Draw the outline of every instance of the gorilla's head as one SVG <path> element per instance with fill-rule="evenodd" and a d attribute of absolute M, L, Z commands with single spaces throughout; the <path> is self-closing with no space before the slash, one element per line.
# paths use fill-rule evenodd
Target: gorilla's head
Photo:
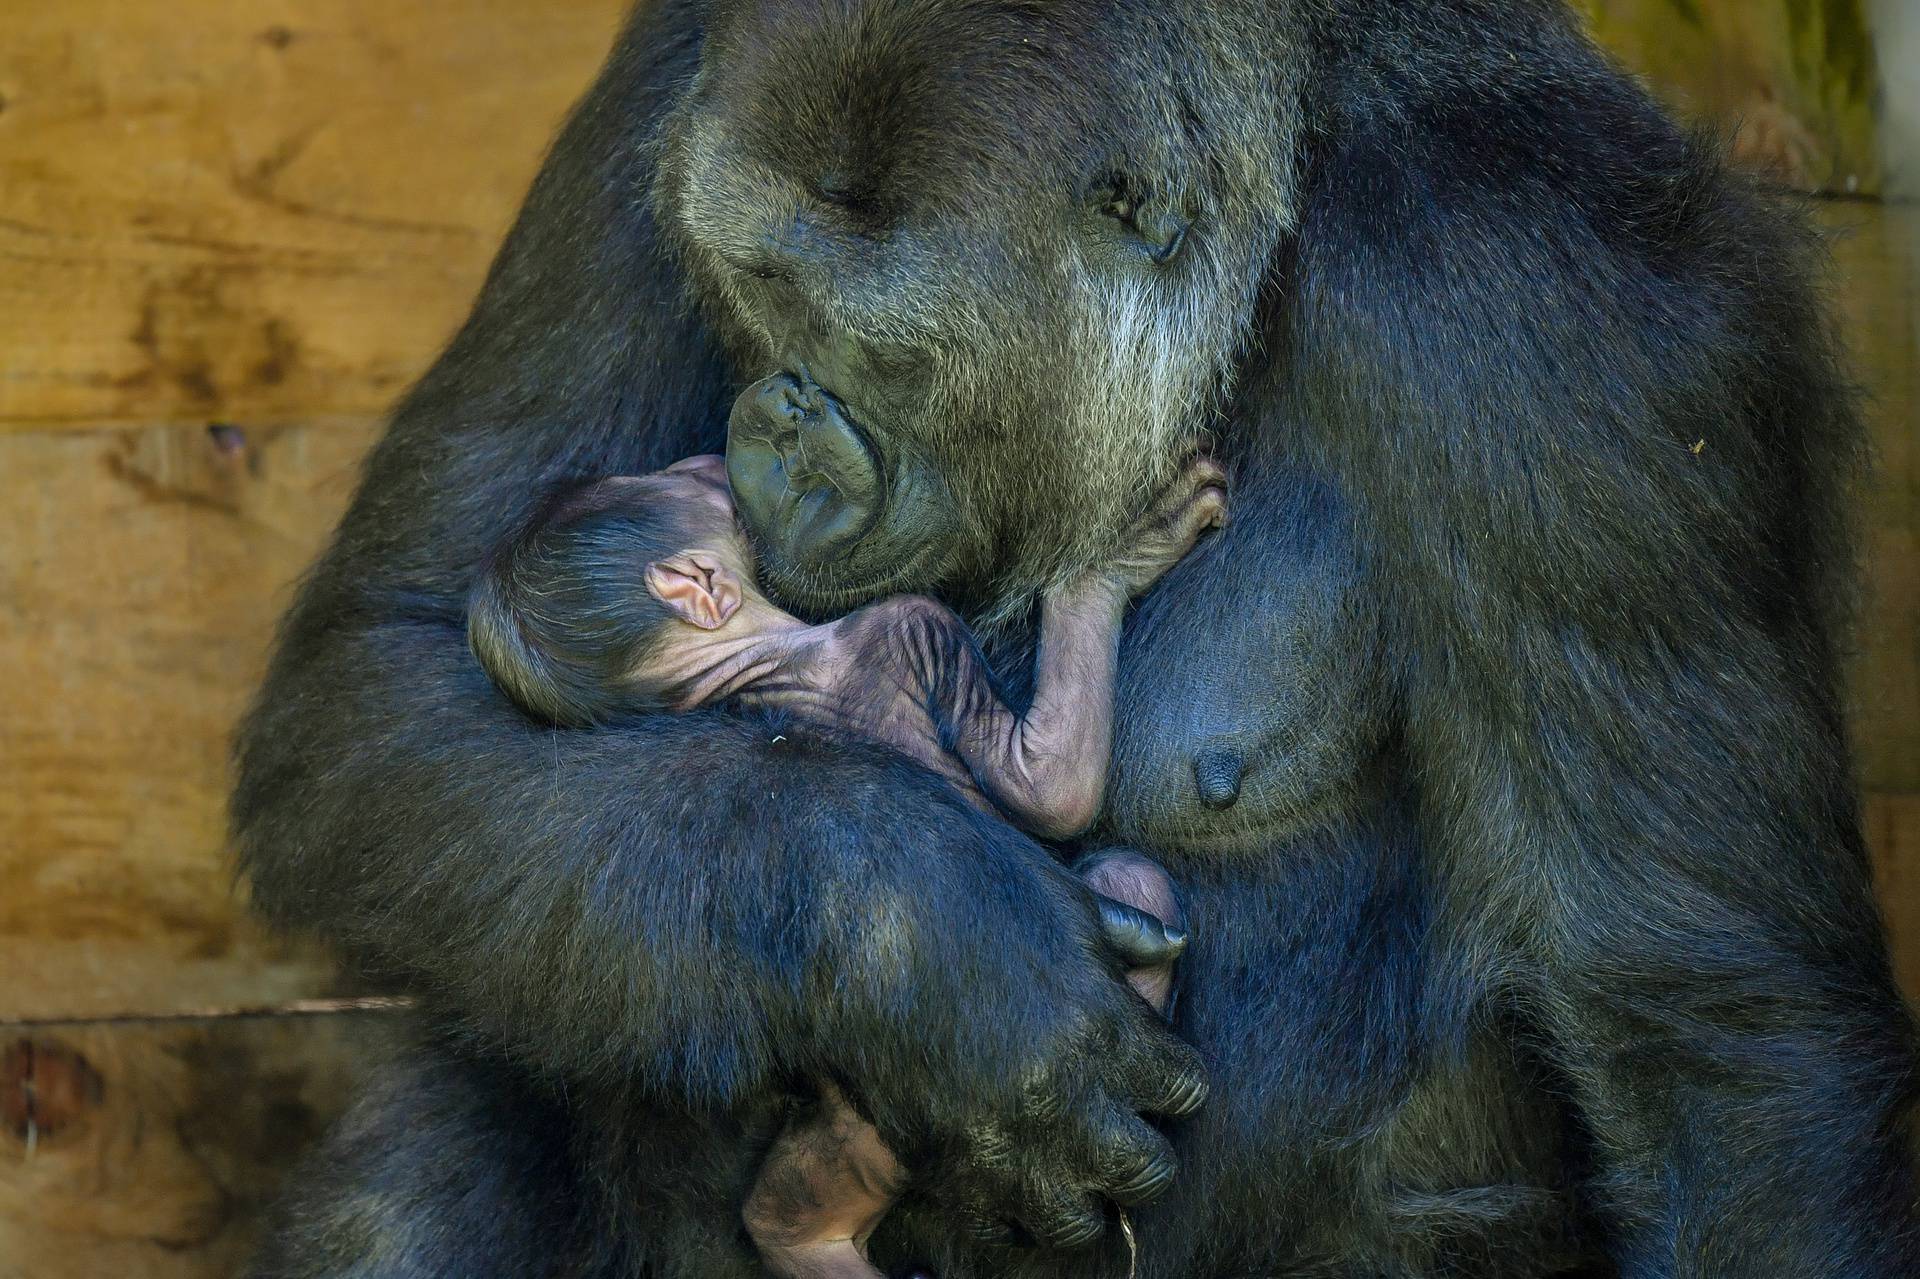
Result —
<path fill-rule="evenodd" d="M 882 593 L 946 587 L 990 620 L 1099 554 L 1207 423 L 1231 379 L 1271 253 L 1285 226 L 1292 125 L 1267 34 L 1210 4 L 906 0 L 750 0 L 717 6 L 694 91 L 668 128 L 658 201 L 753 383 L 737 401 L 730 426 L 729 470 L 769 588 L 803 611 L 832 613 Z"/>

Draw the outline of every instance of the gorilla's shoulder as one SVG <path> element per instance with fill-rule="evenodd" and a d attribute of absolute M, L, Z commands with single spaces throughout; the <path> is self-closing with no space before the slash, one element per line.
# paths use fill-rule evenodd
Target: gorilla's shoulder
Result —
<path fill-rule="evenodd" d="M 1516 257 L 1518 270 L 1582 275 L 1584 267 L 1563 260 L 1569 251 L 1591 264 L 1594 253 L 1663 276 L 1674 261 L 1710 255 L 1732 222 L 1745 223 L 1757 212 L 1744 184 L 1730 181 L 1715 143 L 1683 127 L 1596 46 L 1566 6 L 1523 0 L 1411 0 L 1407 3 L 1358 6 L 1365 18 L 1336 32 L 1320 32 L 1318 70 L 1307 90 L 1307 133 L 1300 208 L 1303 236 L 1332 234 L 1340 247 L 1398 259 L 1408 268 L 1456 255 L 1467 246 Z"/>

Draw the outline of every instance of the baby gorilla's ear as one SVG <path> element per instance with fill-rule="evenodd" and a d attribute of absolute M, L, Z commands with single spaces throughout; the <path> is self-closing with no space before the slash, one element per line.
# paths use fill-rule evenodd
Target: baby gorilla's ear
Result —
<path fill-rule="evenodd" d="M 739 577 L 717 557 L 703 551 L 683 552 L 648 565 L 644 573 L 648 592 L 690 624 L 705 630 L 717 630 L 736 612 L 742 601 L 742 587 Z"/>

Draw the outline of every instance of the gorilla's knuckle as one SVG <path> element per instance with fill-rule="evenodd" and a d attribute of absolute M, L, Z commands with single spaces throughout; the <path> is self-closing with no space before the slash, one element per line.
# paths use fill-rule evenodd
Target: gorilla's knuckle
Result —
<path fill-rule="evenodd" d="M 1155 1027 L 1142 1030 L 1133 1077 L 1135 1084 L 1134 1095 L 1145 1112 L 1173 1117 L 1185 1116 L 1199 1109 L 1206 1101 L 1210 1088 L 1207 1069 L 1197 1052 L 1165 1030 Z"/>
<path fill-rule="evenodd" d="M 1129 1165 L 1118 1169 L 1106 1185 L 1106 1192 L 1118 1202 L 1130 1206 L 1143 1205 L 1158 1197 L 1171 1185 L 1179 1169 L 1179 1161 L 1169 1145 L 1149 1152 L 1138 1152 Z"/>
<path fill-rule="evenodd" d="M 963 1129 L 961 1136 L 962 1146 L 969 1162 L 976 1170 L 986 1172 L 1005 1171 L 1013 1166 L 1017 1145 L 1006 1129 L 997 1122 L 978 1122 Z"/>
<path fill-rule="evenodd" d="M 1098 1215 L 1090 1212 L 1059 1217 L 1051 1220 L 1043 1230 L 1035 1230 L 1050 1247 L 1065 1250 L 1075 1250 L 1091 1246 L 1104 1232 L 1104 1220 Z"/>
<path fill-rule="evenodd" d="M 1030 1081 L 1020 1090 L 1019 1111 L 1022 1120 L 1030 1124 L 1045 1125 L 1056 1124 L 1070 1113 L 1074 1105 L 1073 1089 L 1062 1082 L 1062 1072 L 1049 1071 L 1042 1077 Z"/>
<path fill-rule="evenodd" d="M 1022 1223 L 1035 1240 L 1049 1248 L 1069 1250 L 1083 1248 L 1098 1239 L 1105 1229 L 1105 1216 L 1098 1200 L 1086 1187 L 1073 1183 L 1037 1183 L 1029 1192 L 1029 1203 L 1021 1217 Z"/>

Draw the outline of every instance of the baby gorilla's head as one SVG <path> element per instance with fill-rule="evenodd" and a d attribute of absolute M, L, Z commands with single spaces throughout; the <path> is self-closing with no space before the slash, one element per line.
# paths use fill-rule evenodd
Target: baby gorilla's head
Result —
<path fill-rule="evenodd" d="M 680 630 L 714 631 L 726 625 L 753 584 L 751 553 L 737 523 L 721 457 L 704 455 L 647 476 L 606 478 L 565 494 L 486 566 L 476 583 L 468 607 L 469 643 L 479 662 L 504 693 L 529 714 L 561 726 L 584 727 L 622 715 L 666 709 L 668 677 L 656 669 L 656 658 Z"/>

